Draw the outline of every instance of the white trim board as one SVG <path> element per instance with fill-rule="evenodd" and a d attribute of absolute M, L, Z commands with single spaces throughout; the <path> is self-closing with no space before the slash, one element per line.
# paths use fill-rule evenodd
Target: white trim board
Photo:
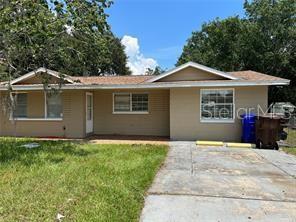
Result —
<path fill-rule="evenodd" d="M 63 121 L 63 119 L 61 118 L 10 118 L 10 121 Z"/>
<path fill-rule="evenodd" d="M 204 71 L 208 72 L 212 74 L 227 78 L 231 80 L 236 80 L 240 79 L 231 75 L 231 74 L 220 71 L 206 66 L 193 62 L 189 62 L 187 63 L 186 63 L 173 69 L 153 78 L 148 80 L 147 82 L 151 83 L 164 78 L 173 74 L 189 67 L 191 67 Z"/>
<path fill-rule="evenodd" d="M 288 80 L 286 81 L 229 81 L 209 81 L 185 83 L 184 82 L 176 83 L 157 83 L 137 84 L 115 85 L 96 85 L 68 84 L 64 84 L 62 87 L 63 90 L 76 89 L 88 90 L 103 89 L 160 89 L 179 88 L 202 87 L 224 87 L 247 86 L 272 86 L 278 85 L 280 86 L 289 85 L 290 81 Z M 44 90 L 43 85 L 39 84 L 34 85 L 18 85 L 12 86 L 12 90 L 17 91 L 21 91 L 32 90 L 30 91 L 39 90 Z M 5 86 L 0 86 L 0 91 L 8 91 L 8 88 Z M 55 84 L 51 86 L 56 86 Z"/>
<path fill-rule="evenodd" d="M 60 79 L 60 74 L 58 72 L 41 67 L 36 70 L 30 72 L 22 76 L 11 81 L 11 85 L 13 85 L 17 83 L 31 78 L 35 76 L 39 73 L 46 73 L 52 76 Z M 67 81 L 70 83 L 74 83 L 75 82 L 66 76 L 65 79 Z"/>

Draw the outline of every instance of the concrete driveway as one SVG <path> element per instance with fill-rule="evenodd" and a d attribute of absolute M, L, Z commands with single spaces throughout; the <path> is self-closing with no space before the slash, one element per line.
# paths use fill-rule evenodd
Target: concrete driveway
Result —
<path fill-rule="evenodd" d="M 236 221 L 273 221 L 277 222 L 286 221 L 296 221 L 296 158 L 292 156 L 279 151 L 269 150 L 241 149 L 215 148 L 197 148 L 193 142 L 171 142 L 169 154 L 163 167 L 158 173 L 145 201 L 145 205 L 140 220 L 144 222 L 192 222 L 200 221 L 204 222 L 209 221 L 225 222 Z"/>

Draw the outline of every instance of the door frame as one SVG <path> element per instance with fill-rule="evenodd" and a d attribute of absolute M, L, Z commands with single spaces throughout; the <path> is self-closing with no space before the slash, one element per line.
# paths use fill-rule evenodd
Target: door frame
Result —
<path fill-rule="evenodd" d="M 93 93 L 91 92 L 86 92 L 86 96 L 85 99 L 86 97 L 85 104 L 86 110 L 85 114 L 86 112 L 85 118 L 86 122 L 85 123 L 86 131 L 86 135 L 91 134 L 94 132 L 94 105 L 93 101 L 94 101 L 93 97 Z M 92 110 L 91 115 L 91 120 L 88 120 L 88 96 L 91 96 L 91 104 L 92 106 L 91 105 Z M 90 132 L 88 129 L 89 127 L 88 125 L 89 121 L 91 121 L 91 128 Z"/>

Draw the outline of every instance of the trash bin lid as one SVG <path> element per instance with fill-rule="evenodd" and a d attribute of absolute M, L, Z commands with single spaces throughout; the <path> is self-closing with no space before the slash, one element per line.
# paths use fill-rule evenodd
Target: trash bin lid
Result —
<path fill-rule="evenodd" d="M 251 113 L 245 113 L 241 115 L 241 118 L 254 118 L 257 116 L 255 114 Z"/>
<path fill-rule="evenodd" d="M 274 119 L 281 119 L 281 116 L 280 115 L 272 114 L 266 114 L 264 115 L 260 115 L 259 118 Z"/>

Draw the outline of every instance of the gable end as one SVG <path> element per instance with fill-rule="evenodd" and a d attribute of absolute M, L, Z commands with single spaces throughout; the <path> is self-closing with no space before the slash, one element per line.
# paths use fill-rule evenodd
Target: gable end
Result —
<path fill-rule="evenodd" d="M 237 80 L 240 78 L 235 77 L 228 73 L 223 72 L 197 63 L 191 62 L 187 63 L 167 72 L 166 72 L 147 81 L 147 82 L 152 83 L 152 82 L 177 81 L 191 81 L 212 80 Z M 186 70 L 190 70 L 190 72 L 186 72 Z M 181 75 L 179 76 L 177 78 L 177 75 Z"/>
<path fill-rule="evenodd" d="M 17 78 L 11 81 L 11 85 L 33 84 L 40 84 L 42 83 L 42 79 L 41 75 L 44 74 L 50 75 L 49 76 L 50 78 L 49 79 L 51 84 L 54 84 L 59 83 L 59 82 L 61 78 L 60 74 L 58 72 L 54 71 L 44 68 L 40 68 L 36 70 L 35 70 Z M 64 81 L 68 83 L 74 83 L 74 81 L 70 78 L 68 76 L 64 76 Z"/>

